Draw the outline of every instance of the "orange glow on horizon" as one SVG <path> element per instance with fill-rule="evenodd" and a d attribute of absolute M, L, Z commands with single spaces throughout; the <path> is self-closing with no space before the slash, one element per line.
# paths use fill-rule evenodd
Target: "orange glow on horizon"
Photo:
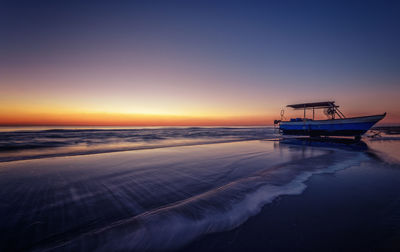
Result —
<path fill-rule="evenodd" d="M 11 81 L 6 87 L 0 97 L 0 126 L 161 126 L 256 126 L 273 125 L 273 121 L 280 118 L 280 109 L 286 109 L 285 115 L 286 119 L 302 116 L 302 111 L 299 115 L 285 108 L 285 104 L 305 102 L 316 99 L 306 95 L 303 100 L 296 100 L 297 92 L 290 92 L 279 95 L 269 92 L 241 92 L 233 88 L 228 92 L 220 90 L 201 90 L 188 87 L 177 90 L 157 89 L 138 92 L 127 87 L 114 89 L 114 87 L 105 85 L 100 88 L 85 89 L 76 87 L 69 87 L 68 83 L 60 82 L 62 89 L 58 92 L 48 90 L 39 84 L 31 85 L 22 92 L 22 88 L 12 89 L 23 84 L 13 85 Z M 374 92 L 374 96 L 385 97 L 379 102 L 372 105 L 369 101 L 373 100 L 372 92 L 366 92 L 363 97 L 354 98 L 352 93 L 338 96 L 343 99 L 336 102 L 343 107 L 342 111 L 347 117 L 387 113 L 387 117 L 378 124 L 400 124 L 400 114 L 398 110 L 397 92 L 390 92 L 386 90 L 381 93 Z M 324 116 L 318 112 L 317 118 Z M 331 98 L 319 99 L 320 100 L 331 100 Z M 306 115 L 310 117 L 310 112 Z M 323 95 L 314 95 L 320 97 Z"/>
<path fill-rule="evenodd" d="M 273 117 L 253 116 L 199 116 L 165 115 L 139 114 L 100 113 L 27 113 L 15 114 L 9 113 L 1 116 L 0 125 L 7 126 L 225 126 L 229 125 L 233 126 L 258 125 L 270 125 L 273 120 Z"/>
<path fill-rule="evenodd" d="M 1 126 L 259 126 L 272 125 L 274 119 L 279 119 L 279 115 L 271 114 L 262 115 L 214 116 L 210 116 L 200 115 L 196 116 L 176 115 L 133 114 L 111 113 L 79 112 L 38 112 L 29 111 L 17 113 L 10 112 L 8 113 L 1 112 L 0 123 Z M 379 124 L 392 123 L 397 123 L 400 118 L 397 116 L 389 116 L 386 118 Z"/>

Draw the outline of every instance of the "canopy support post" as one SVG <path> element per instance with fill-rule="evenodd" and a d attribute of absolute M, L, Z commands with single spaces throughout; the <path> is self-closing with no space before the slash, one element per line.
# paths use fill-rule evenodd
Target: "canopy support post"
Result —
<path fill-rule="evenodd" d="M 337 108 L 336 107 L 336 111 L 338 114 L 342 119 L 346 118 L 342 112 Z"/>

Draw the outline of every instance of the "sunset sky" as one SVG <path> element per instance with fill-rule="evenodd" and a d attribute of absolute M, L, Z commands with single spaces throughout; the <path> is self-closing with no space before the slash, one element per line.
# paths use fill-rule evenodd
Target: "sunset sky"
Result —
<path fill-rule="evenodd" d="M 400 123 L 400 1 L 165 1 L 95 1 L 87 4 L 82 1 L 1 1 L 0 6 L 0 124 L 5 125 L 262 125 L 270 125 L 286 104 L 328 100 L 335 100 L 347 116 L 389 113 L 382 123 Z"/>

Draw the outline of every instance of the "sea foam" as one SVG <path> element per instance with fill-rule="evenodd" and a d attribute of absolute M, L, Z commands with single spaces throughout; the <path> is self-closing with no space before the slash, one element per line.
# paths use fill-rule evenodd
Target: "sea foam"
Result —
<path fill-rule="evenodd" d="M 144 212 L 138 215 L 123 219 L 80 235 L 65 242 L 55 243 L 48 246 L 40 247 L 40 250 L 46 248 L 50 250 L 56 249 L 73 250 L 83 247 L 100 251 L 153 250 L 175 249 L 183 246 L 194 239 L 206 234 L 228 230 L 235 228 L 260 211 L 264 205 L 271 202 L 279 196 L 300 194 L 307 188 L 305 183 L 313 174 L 330 173 L 356 165 L 368 159 L 367 154 L 361 153 L 329 149 L 323 154 L 293 160 L 260 170 L 253 173 L 189 198 L 153 209 Z"/>

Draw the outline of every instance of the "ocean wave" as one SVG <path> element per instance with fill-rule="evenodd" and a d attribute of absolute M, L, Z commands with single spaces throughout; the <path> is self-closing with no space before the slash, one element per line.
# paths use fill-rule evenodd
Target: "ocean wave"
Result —
<path fill-rule="evenodd" d="M 0 162 L 48 157 L 78 155 L 122 151 L 188 145 L 195 145 L 209 143 L 249 140 L 272 138 L 276 136 L 272 127 L 266 127 L 258 128 L 254 127 L 248 128 L 241 128 L 235 127 L 231 128 L 225 127 L 212 128 L 202 127 L 174 128 L 163 128 L 121 129 L 57 129 L 12 131 L 0 132 Z"/>
<path fill-rule="evenodd" d="M 264 205 L 283 195 L 293 195 L 302 193 L 306 187 L 305 183 L 313 174 L 330 173 L 352 166 L 358 165 L 369 157 L 365 153 L 336 150 L 327 150 L 325 154 L 292 161 L 276 165 L 267 169 L 257 171 L 246 176 L 238 178 L 225 184 L 185 199 L 145 211 L 139 214 L 110 223 L 104 226 L 93 229 L 80 234 L 70 234 L 66 240 L 64 235 L 63 241 L 54 237 L 53 241 L 45 244 L 38 244 L 34 249 L 39 250 L 58 250 L 73 251 L 81 249 L 101 251 L 125 251 L 130 250 L 137 251 L 166 250 L 179 248 L 196 238 L 203 235 L 232 229 L 243 223 L 249 218 L 259 212 Z"/>

